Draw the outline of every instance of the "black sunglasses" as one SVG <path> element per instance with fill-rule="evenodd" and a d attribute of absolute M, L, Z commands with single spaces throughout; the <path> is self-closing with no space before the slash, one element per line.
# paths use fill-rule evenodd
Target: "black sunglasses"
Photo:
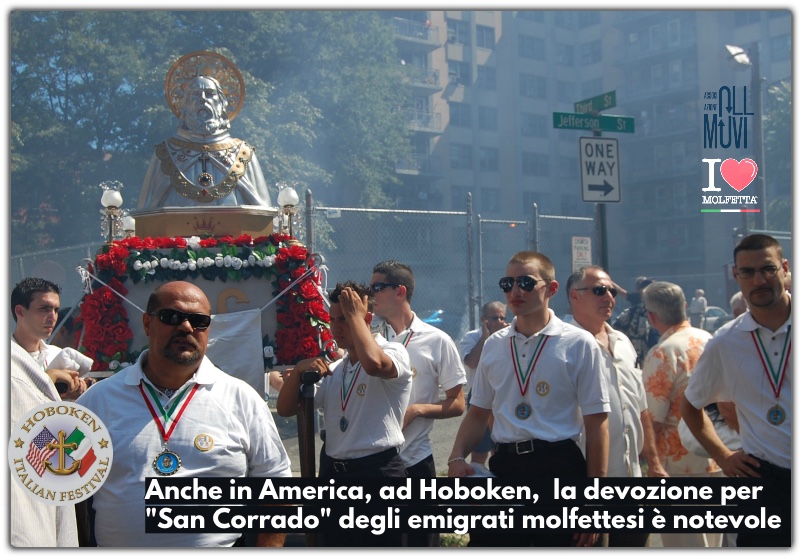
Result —
<path fill-rule="evenodd" d="M 601 297 L 605 295 L 609 291 L 613 298 L 617 297 L 618 292 L 617 288 L 605 286 L 595 286 L 590 288 L 579 288 L 573 289 L 579 291 L 586 290 L 590 290 L 595 295 Z"/>
<path fill-rule="evenodd" d="M 197 313 L 186 313 L 171 309 L 162 309 L 149 314 L 157 317 L 161 322 L 166 325 L 175 327 L 181 324 L 185 321 L 188 321 L 194 330 L 204 330 L 208 328 L 211 322 L 211 316 Z"/>
<path fill-rule="evenodd" d="M 530 276 L 524 275 L 523 276 L 513 277 L 502 277 L 499 281 L 499 285 L 503 292 L 507 293 L 511 291 L 514 284 L 517 284 L 520 289 L 529 292 L 533 290 L 538 281 L 546 281 L 542 279 L 536 279 Z"/>
<path fill-rule="evenodd" d="M 395 288 L 401 286 L 398 284 L 394 284 L 383 282 L 377 282 L 370 285 L 370 289 L 375 293 L 379 293 L 386 288 L 390 287 Z"/>

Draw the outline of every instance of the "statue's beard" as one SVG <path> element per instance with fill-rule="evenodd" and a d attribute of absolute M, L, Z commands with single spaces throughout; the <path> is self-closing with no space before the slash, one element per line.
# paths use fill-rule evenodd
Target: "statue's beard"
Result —
<path fill-rule="evenodd" d="M 229 129 L 230 125 L 228 119 L 213 109 L 207 106 L 200 106 L 197 110 L 191 111 L 187 111 L 184 115 L 184 119 L 185 127 L 191 132 L 201 135 L 212 135 Z"/>

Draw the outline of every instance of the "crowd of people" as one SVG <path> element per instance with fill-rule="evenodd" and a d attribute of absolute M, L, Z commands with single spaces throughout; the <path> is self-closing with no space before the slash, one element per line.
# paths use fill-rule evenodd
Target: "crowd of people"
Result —
<path fill-rule="evenodd" d="M 776 238 L 756 233 L 742 239 L 734 249 L 732 274 L 743 298 L 743 311 L 713 335 L 693 324 L 696 305 L 687 303 L 681 287 L 665 281 L 639 280 L 629 308 L 611 324 L 620 289 L 603 267 L 589 266 L 574 270 L 563 287 L 571 307 L 570 319 L 560 319 L 549 306 L 560 287 L 551 259 L 536 251 L 514 253 L 499 283 L 504 299 L 483 305 L 480 325 L 456 344 L 448 335 L 421 320 L 411 308 L 416 279 L 410 266 L 394 259 L 375 264 L 369 282 L 343 281 L 329 293 L 331 332 L 340 349 L 338 360 L 321 357 L 304 360 L 269 381 L 279 392 L 275 410 L 285 418 L 300 413 L 302 375 L 311 371 L 320 375 L 313 403 L 323 411 L 324 441 L 320 464 L 321 478 L 437 477 L 430 435 L 435 420 L 463 416 L 448 461 L 448 477 L 469 477 L 484 470 L 501 479 L 616 477 L 761 477 L 773 503 L 790 506 L 792 445 L 791 296 L 788 289 L 789 265 Z M 226 533 L 172 534 L 145 533 L 144 482 L 148 476 L 291 477 L 290 461 L 263 395 L 206 358 L 212 307 L 202 289 L 181 280 L 162 284 L 152 292 L 141 320 L 150 344 L 135 364 L 93 385 L 86 377 L 87 364 L 78 351 L 45 343 L 56 327 L 60 305 L 58 285 L 39 279 L 24 279 L 11 292 L 11 310 L 16 324 L 11 343 L 11 421 L 41 402 L 72 399 L 102 419 L 114 441 L 115 459 L 107 478 L 86 507 L 48 506 L 35 502 L 11 483 L 11 545 L 16 546 L 283 546 L 284 534 L 264 533 L 253 536 Z M 469 547 L 644 547 L 649 534 L 618 531 L 603 533 L 545 531 L 511 532 L 471 531 Z M 661 534 L 665 547 L 790 546 L 790 524 L 775 532 Z M 319 539 L 320 546 L 439 546 L 439 536 L 402 530 L 377 536 L 348 531 Z M 713 410 L 738 433 L 740 449 L 723 444 L 711 419 Z M 680 439 L 682 421 L 706 453 L 690 453 Z"/>

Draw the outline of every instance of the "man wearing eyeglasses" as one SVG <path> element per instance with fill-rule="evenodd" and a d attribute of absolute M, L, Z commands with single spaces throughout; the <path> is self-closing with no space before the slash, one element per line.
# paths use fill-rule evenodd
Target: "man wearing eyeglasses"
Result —
<path fill-rule="evenodd" d="M 616 304 L 617 289 L 609 276 L 601 267 L 587 266 L 579 269 L 570 275 L 566 283 L 566 289 L 573 316 L 571 323 L 588 331 L 596 338 L 603 355 L 611 405 L 609 420 L 610 449 L 607 473 L 607 477 L 643 477 L 639 458 L 642 454 L 648 465 L 648 477 L 668 477 L 658 458 L 651 419 L 647 409 L 647 401 L 640 370 L 636 366 L 637 354 L 629 339 L 621 332 L 613 329 L 607 322 L 611 317 Z M 644 547 L 648 541 L 648 533 L 633 533 L 625 531 L 614 531 L 608 534 L 607 547 Z"/>
<path fill-rule="evenodd" d="M 681 401 L 682 416 L 691 431 L 728 477 L 760 477 L 764 483 L 763 494 L 767 503 L 786 508 L 781 527 L 777 532 L 764 533 L 740 531 L 737 538 L 737 546 L 791 546 L 790 510 L 792 489 L 791 478 L 793 440 L 792 436 L 794 376 L 791 366 L 791 295 L 783 285 L 790 268 L 779 241 L 769 235 L 755 234 L 744 237 L 734 249 L 732 272 L 748 305 L 747 311 L 719 329 L 702 354 Z M 721 401 L 734 402 L 737 413 L 742 449 L 735 451 L 729 450 L 716 434 L 711 422 L 705 419 L 703 408 L 708 404 Z"/>
<path fill-rule="evenodd" d="M 591 333 L 561 321 L 548 306 L 559 287 L 552 262 L 543 254 L 526 251 L 515 254 L 508 263 L 505 276 L 498 282 L 514 318 L 509 328 L 496 332 L 486 342 L 476 371 L 471 404 L 459 429 L 449 461 L 449 477 L 465 477 L 475 472 L 465 458 L 479 442 L 492 412 L 494 419 L 492 435 L 497 449 L 489 462 L 491 472 L 500 478 L 524 481 L 534 478 L 579 477 L 606 477 L 609 444 L 607 415 L 610 411 L 610 401 L 600 348 Z M 470 546 L 594 546 L 598 538 L 598 533 L 562 533 L 547 531 L 516 533 L 487 532 L 471 533 Z M 586 435 L 586 452 L 584 456 L 577 444 L 584 427 Z"/>
<path fill-rule="evenodd" d="M 407 349 L 413 374 L 412 390 L 403 423 L 404 444 L 401 450 L 401 457 L 404 462 L 408 476 L 414 478 L 436 478 L 436 468 L 429 436 L 435 420 L 460 416 L 466 407 L 463 386 L 466 382 L 466 377 L 459 353 L 452 339 L 443 331 L 422 321 L 412 310 L 411 302 L 415 287 L 415 278 L 411 267 L 397 260 L 388 260 L 374 265 L 370 283 L 375 298 L 374 313 L 383 323 L 379 325 L 379 331 L 387 340 L 402 343 Z M 439 546 L 439 534 L 411 532 L 407 534 L 407 546 Z M 445 398 L 440 398 L 441 387 Z"/>
<path fill-rule="evenodd" d="M 114 442 L 114 462 L 105 483 L 93 496 L 94 533 L 98 546 L 144 547 L 232 546 L 240 536 L 235 533 L 145 533 L 144 478 L 174 475 L 192 477 L 292 477 L 289 460 L 270 412 L 262 397 L 248 384 L 223 372 L 205 356 L 211 321 L 209 300 L 200 288 L 187 282 L 175 281 L 158 286 L 149 297 L 142 323 L 150 344 L 135 364 L 92 386 L 77 402 L 93 411 L 107 427 Z M 255 546 L 283 546 L 284 534 L 261 533 L 256 536 Z"/>

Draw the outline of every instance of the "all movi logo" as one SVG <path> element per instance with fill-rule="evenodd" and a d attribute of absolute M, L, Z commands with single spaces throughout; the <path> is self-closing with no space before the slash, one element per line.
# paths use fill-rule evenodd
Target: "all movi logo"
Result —
<path fill-rule="evenodd" d="M 758 165 L 751 159 L 745 158 L 740 161 L 730 158 L 723 160 L 719 159 L 702 159 L 702 161 L 708 164 L 708 186 L 702 189 L 703 192 L 720 192 L 722 189 L 715 186 L 715 172 L 716 164 L 721 162 L 719 170 L 722 177 L 732 188 L 738 192 L 742 191 L 754 181 L 758 171 Z"/>

